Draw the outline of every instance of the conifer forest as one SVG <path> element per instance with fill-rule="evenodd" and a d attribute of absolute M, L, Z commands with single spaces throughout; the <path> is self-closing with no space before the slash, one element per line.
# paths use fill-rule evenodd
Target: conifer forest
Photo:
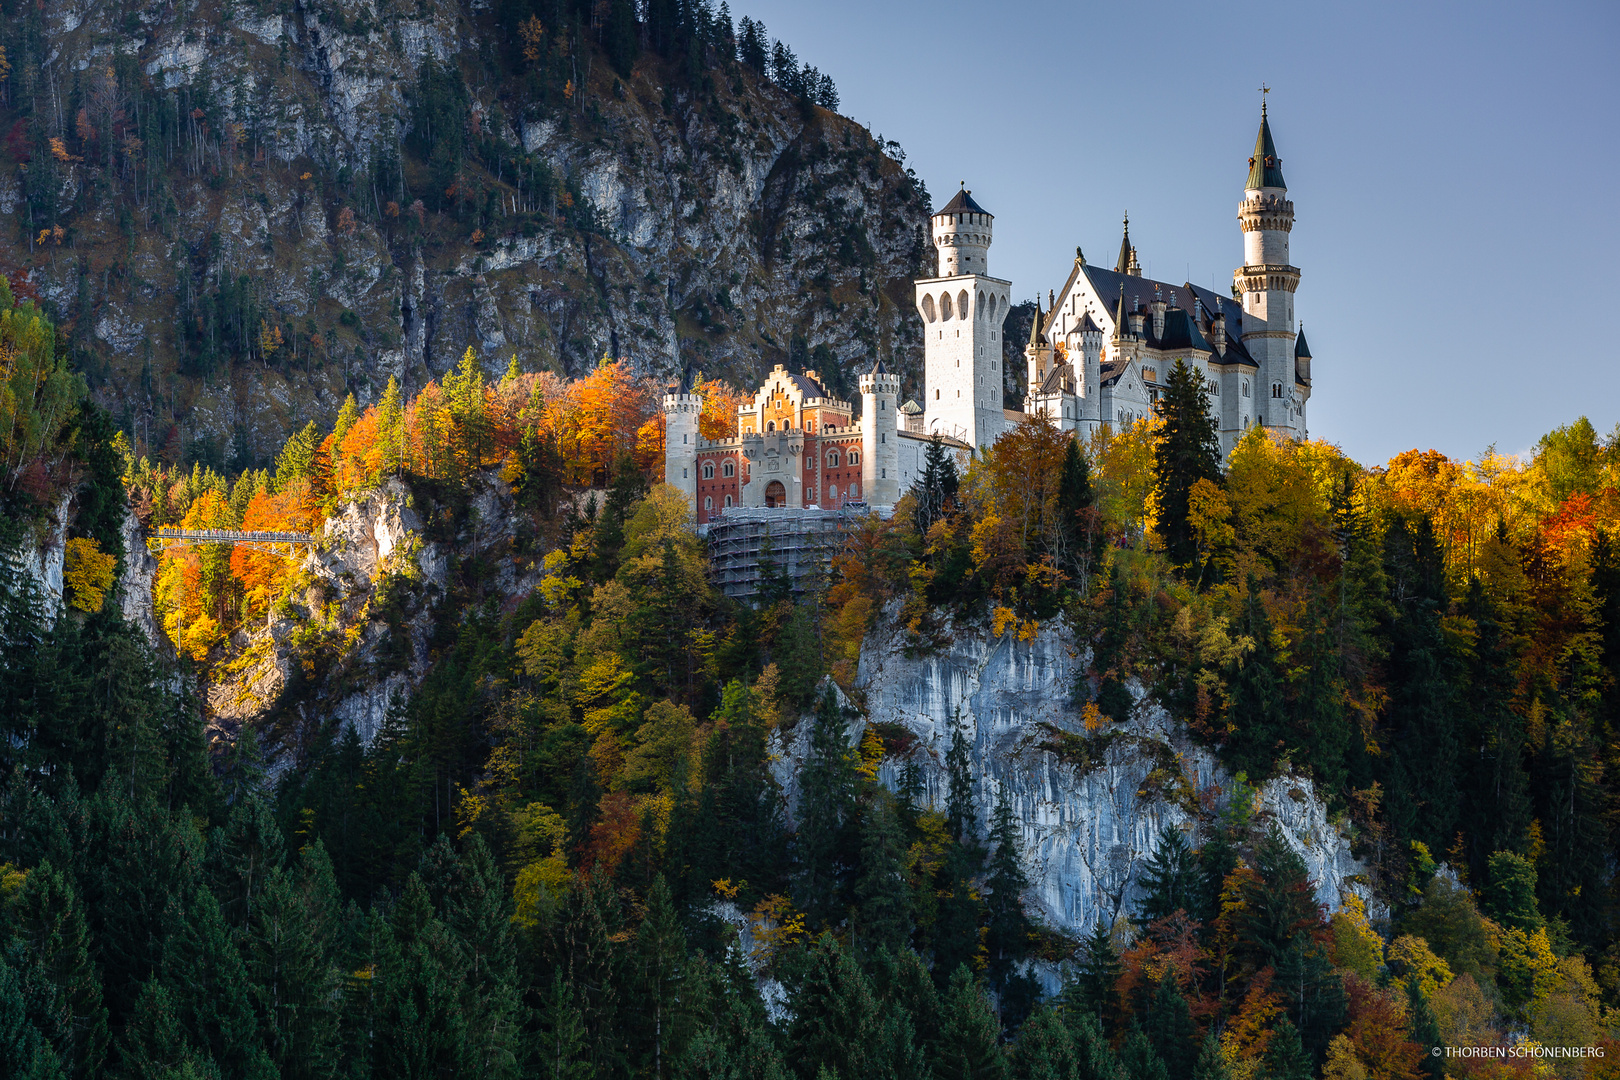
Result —
<path fill-rule="evenodd" d="M 492 352 L 470 336 L 438 367 L 368 368 L 360 327 L 279 321 L 247 276 L 184 298 L 171 356 L 145 360 L 141 394 L 86 332 L 89 309 L 38 296 L 14 266 L 0 281 L 0 1080 L 632 1080 L 1618 1080 L 1620 1036 L 1620 433 L 1575 416 L 1520 456 L 1411 450 L 1378 464 L 1253 428 L 1222 458 L 1203 380 L 1178 363 L 1153 417 L 1077 440 L 1034 415 L 986 450 L 956 452 L 937 439 L 891 517 L 854 517 L 818 573 L 795 579 L 766 554 L 757 593 L 740 601 L 717 587 L 686 496 L 664 482 L 663 380 L 615 350 L 594 364 Z M 1169 732 L 1139 788 L 1111 793 L 1160 819 L 1119 903 L 1060 917 L 1037 886 L 1044 862 L 1025 810 L 989 779 L 971 717 L 956 715 L 935 754 L 908 727 L 868 715 L 876 650 L 926 663 L 961 643 L 1064 643 L 1074 664 L 1051 723 L 1016 753 L 1054 783 L 1107 774 L 1152 718 Z M 740 69 L 809 115 L 838 107 L 833 82 L 724 4 L 500 0 L 508 67 L 548 109 L 575 110 L 581 57 L 596 56 L 598 90 L 654 63 L 688 89 Z M 41 105 L 38 19 L 8 2 L 0 79 L 12 161 L 31 153 L 20 221 L 44 261 L 71 247 L 58 177 L 100 154 L 99 198 L 129 206 L 185 163 L 237 184 L 208 154 L 255 137 L 84 93 L 83 127 L 55 135 Z M 344 196 L 407 246 L 439 227 L 567 229 L 600 243 L 564 180 L 427 133 L 465 120 L 464 84 L 430 66 L 418 102 L 421 125 Z M 279 364 L 341 392 L 311 397 L 265 452 L 187 421 L 186 396 Z M 1357 868 L 1330 897 L 1260 792 L 1285 777 Z M 693 381 L 704 438 L 730 438 L 754 384 L 725 369 Z M 163 530 L 309 534 L 313 547 L 159 542 Z M 847 270 L 878 305 L 876 264 L 849 233 Z M 506 221 L 511 168 L 526 168 L 533 209 Z M 373 553 L 363 565 L 333 556 L 333 537 L 359 532 Z M 1513 1047 L 1529 1053 L 1461 1057 L 1453 1047 Z M 1217 763 L 1220 783 L 1192 776 L 1195 754 Z"/>

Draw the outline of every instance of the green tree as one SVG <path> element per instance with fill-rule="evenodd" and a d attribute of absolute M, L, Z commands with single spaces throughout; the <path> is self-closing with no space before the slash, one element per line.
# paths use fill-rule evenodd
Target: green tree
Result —
<path fill-rule="evenodd" d="M 869 795 L 862 826 L 860 875 L 856 883 L 857 914 L 856 921 L 858 940 L 868 953 L 885 950 L 892 956 L 907 950 L 913 924 L 911 895 L 904 864 L 905 844 L 893 798 L 884 790 L 874 786 Z"/>
<path fill-rule="evenodd" d="M 1023 894 L 1029 887 L 1028 877 L 1023 867 L 1018 837 L 1018 829 L 1004 785 L 995 809 L 990 839 L 992 851 L 987 863 L 987 945 L 989 952 L 989 968 L 992 985 L 1005 987 L 1016 963 L 1028 955 L 1032 926 L 1023 909 Z"/>
<path fill-rule="evenodd" d="M 945 447 L 941 437 L 934 435 L 926 448 L 922 472 L 909 491 L 914 496 L 913 522 L 919 535 L 925 538 L 934 524 L 952 513 L 960 484 L 954 457 Z"/>
<path fill-rule="evenodd" d="M 1089 593 L 1090 573 L 1096 557 L 1098 522 L 1094 509 L 1095 493 L 1091 479 L 1089 462 L 1080 449 L 1078 441 L 1072 439 L 1067 443 L 1057 494 L 1057 536 L 1060 547 L 1060 561 L 1074 577 L 1082 595 Z"/>
<path fill-rule="evenodd" d="M 942 1002 L 940 1031 L 935 1059 L 935 1073 L 939 1080 L 998 1080 L 1005 1075 L 1006 1062 L 998 1042 L 999 1027 L 984 994 L 966 966 L 957 966 L 951 977 Z"/>
<path fill-rule="evenodd" d="M 279 492 L 286 490 L 289 485 L 298 480 L 312 480 L 315 475 L 316 456 L 322 441 L 322 434 L 313 420 L 291 436 L 277 456 L 274 478 L 274 489 Z"/>
<path fill-rule="evenodd" d="M 1141 922 L 1149 923 L 1169 916 L 1180 910 L 1196 918 L 1200 912 L 1198 898 L 1199 886 L 1198 863 L 1181 829 L 1167 823 L 1161 830 L 1154 852 L 1142 872 L 1140 883 L 1145 892 L 1141 908 Z"/>
<path fill-rule="evenodd" d="M 1169 1076 L 1185 1078 L 1193 1069 L 1198 1055 L 1197 1032 L 1188 1004 L 1178 988 L 1171 972 L 1167 969 L 1161 977 L 1143 1023 L 1142 1029 L 1150 1044 L 1162 1060 Z"/>
<path fill-rule="evenodd" d="M 259 1046 L 259 1028 L 250 998 L 250 985 L 242 957 L 212 893 L 202 885 L 195 886 L 182 904 L 179 896 L 171 897 L 163 919 L 162 979 L 172 999 L 176 1015 L 192 1043 L 222 1067 L 236 1073 L 244 1070 L 263 1053 Z"/>
<path fill-rule="evenodd" d="M 1230 1074 L 1225 1057 L 1222 1052 L 1218 1036 L 1212 1028 L 1203 1041 L 1192 1073 L 1194 1080 L 1229 1080 Z"/>
<path fill-rule="evenodd" d="M 1220 454 L 1217 424 L 1210 410 L 1208 385 L 1200 374 L 1178 359 L 1172 368 L 1157 407 L 1162 423 L 1155 444 L 1156 485 L 1155 493 L 1159 510 L 1157 528 L 1171 562 L 1184 567 L 1197 560 L 1197 544 L 1189 518 L 1190 493 L 1198 480 L 1220 483 Z"/>
<path fill-rule="evenodd" d="M 1313 1070 L 1310 1056 L 1302 1045 L 1298 1031 L 1290 1021 L 1282 1019 L 1277 1024 L 1273 1032 L 1264 1057 L 1267 1080 L 1310 1080 Z"/>
<path fill-rule="evenodd" d="M 1119 1061 L 1125 1076 L 1130 1080 L 1169 1080 L 1170 1074 L 1165 1063 L 1140 1027 L 1134 1026 L 1124 1041 L 1119 1054 Z"/>
<path fill-rule="evenodd" d="M 797 843 L 801 906 L 818 926 L 836 924 L 845 907 L 844 894 L 850 873 L 858 859 L 856 823 L 857 758 L 847 739 L 847 723 L 833 687 L 827 687 L 817 707 L 810 742 L 810 754 L 801 773 Z"/>
<path fill-rule="evenodd" d="M 1536 896 L 1537 875 L 1535 868 L 1529 861 L 1513 852 L 1496 852 L 1490 857 L 1488 875 L 1482 898 L 1482 905 L 1489 916 L 1502 925 L 1529 933 L 1545 927 L 1546 923 L 1538 907 Z"/>
<path fill-rule="evenodd" d="M 1255 579 L 1251 577 L 1240 626 L 1242 633 L 1254 642 L 1253 650 L 1233 663 L 1228 675 L 1227 737 L 1223 753 L 1231 768 L 1255 778 L 1265 778 L 1273 772 L 1278 755 L 1290 730 L 1279 676 L 1272 624 Z"/>
<path fill-rule="evenodd" d="M 851 1077 L 870 1075 L 871 1055 L 876 1046 L 881 1020 L 868 980 L 854 961 L 830 934 L 824 933 L 810 947 L 806 971 L 794 989 L 794 1017 L 787 1031 L 787 1058 L 801 1077 L 814 1078 L 820 1068 L 830 1069 L 837 1075 Z"/>
<path fill-rule="evenodd" d="M 1093 648 L 1091 668 L 1098 681 L 1096 704 L 1103 715 L 1117 722 L 1123 722 L 1129 718 L 1134 702 L 1125 684 L 1125 660 L 1130 631 L 1130 609 L 1129 590 L 1119 558 L 1115 558 L 1110 572 L 1109 593 L 1104 610 L 1103 624 Z M 1089 687 L 1081 686 L 1076 696 L 1082 698 L 1089 696 Z"/>
<path fill-rule="evenodd" d="M 25 998 L 29 1002 L 28 1019 L 54 1049 L 66 1074 L 74 1078 L 98 1076 L 105 1058 L 109 1039 L 108 1018 L 96 969 L 90 960 L 90 935 L 81 901 L 71 879 L 48 861 L 33 868 L 15 899 L 12 920 Z"/>
<path fill-rule="evenodd" d="M 680 928 L 668 886 L 663 876 L 659 873 L 648 893 L 645 914 L 636 935 L 635 958 L 638 1010 L 641 1069 L 657 1079 L 669 1074 L 672 1063 L 678 1059 L 690 1034 L 682 1005 L 682 990 L 687 960 L 686 939 Z"/>
<path fill-rule="evenodd" d="M 1117 983 L 1123 970 L 1118 953 L 1113 944 L 1107 920 L 1100 915 L 1082 946 L 1082 960 L 1076 978 L 1064 988 L 1065 1009 L 1093 1016 L 1106 1026 L 1111 1026 L 1117 1016 L 1119 1005 Z"/>

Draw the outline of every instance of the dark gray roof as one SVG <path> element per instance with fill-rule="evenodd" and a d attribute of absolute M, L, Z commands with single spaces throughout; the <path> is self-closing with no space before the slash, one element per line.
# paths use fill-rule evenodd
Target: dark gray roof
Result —
<path fill-rule="evenodd" d="M 1163 349 L 1178 349 L 1185 348 L 1213 352 L 1213 348 L 1204 337 L 1189 312 L 1181 308 L 1171 308 L 1166 312 L 1164 332 L 1156 347 Z"/>
<path fill-rule="evenodd" d="M 789 373 L 786 380 L 795 388 L 802 397 L 813 398 L 827 398 L 831 396 L 820 383 L 806 375 L 799 375 Z"/>
<path fill-rule="evenodd" d="M 877 375 L 887 374 L 888 370 L 884 364 L 880 357 L 871 369 L 870 374 Z"/>
<path fill-rule="evenodd" d="M 1054 366 L 1043 381 L 1038 392 L 1044 394 L 1059 392 L 1072 384 L 1073 365 L 1065 363 Z"/>
<path fill-rule="evenodd" d="M 936 216 L 951 213 L 965 212 L 983 214 L 993 217 L 973 200 L 969 191 L 963 187 L 943 208 L 936 212 Z"/>
<path fill-rule="evenodd" d="M 1311 354 L 1303 330 L 1303 324 L 1301 323 L 1296 342 L 1295 354 L 1296 358 L 1311 359 Z"/>

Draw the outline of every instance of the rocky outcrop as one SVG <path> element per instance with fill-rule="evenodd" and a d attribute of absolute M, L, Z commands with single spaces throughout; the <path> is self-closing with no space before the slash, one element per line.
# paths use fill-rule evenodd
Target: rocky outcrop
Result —
<path fill-rule="evenodd" d="M 116 6 L 45 0 L 43 56 L 11 57 L 19 72 L 36 63 L 50 86 L 95 88 L 113 70 L 118 86 L 94 91 L 129 115 L 144 110 L 191 116 L 161 154 L 120 161 L 58 108 L 40 109 L 72 151 L 50 200 L 13 176 L 0 192 L 28 227 L 0 235 L 0 264 L 27 269 L 29 287 L 86 329 L 95 394 L 148 450 L 162 448 L 172 415 L 183 443 L 268 462 L 287 432 L 314 417 L 329 421 L 349 389 L 367 404 L 394 374 L 412 389 L 448 370 L 471 345 L 494 374 L 515 354 L 524 368 L 578 374 L 609 352 L 658 377 L 696 368 L 750 388 L 799 341 L 818 367 L 848 371 L 877 353 L 914 377 L 922 342 L 909 282 L 928 265 L 927 196 L 879 140 L 848 119 L 798 102 L 744 68 L 687 83 L 649 54 L 627 79 L 585 56 L 570 99 L 540 100 L 525 80 L 500 77 L 490 60 L 507 46 L 495 11 L 479 0 L 421 0 L 408 8 L 349 1 L 156 7 L 135 21 Z M 460 77 L 469 146 L 491 135 L 505 150 L 467 154 L 451 186 L 475 192 L 474 209 L 437 211 L 446 198 L 421 161 L 407 163 L 408 190 L 375 191 L 377 162 L 410 149 L 424 66 L 431 61 Z M 556 181 L 544 193 L 514 184 L 511 162 L 525 155 Z M 258 344 L 259 331 L 290 326 L 294 337 L 270 350 Z M 68 240 L 27 241 L 50 224 L 66 225 Z"/>
<path fill-rule="evenodd" d="M 45 515 L 26 533 L 15 554 L 19 569 L 30 578 L 46 610 L 53 614 L 61 610 L 64 597 L 64 572 L 67 532 L 71 520 L 72 494 L 68 493 L 61 496 L 54 510 Z"/>
<path fill-rule="evenodd" d="M 124 561 L 117 592 L 124 620 L 138 629 L 153 647 L 165 651 L 172 648 L 160 631 L 155 616 L 153 594 L 154 576 L 157 570 L 157 561 L 146 546 L 145 533 L 132 511 L 126 506 L 122 523 Z"/>
<path fill-rule="evenodd" d="M 946 792 L 945 759 L 954 725 L 960 725 L 968 742 L 979 820 L 988 824 L 998 799 L 1007 798 L 1017 822 L 1031 886 L 1027 899 L 1049 925 L 1074 935 L 1133 912 L 1141 893 L 1140 874 L 1165 824 L 1198 834 L 1208 812 L 1225 806 L 1238 788 L 1211 752 L 1190 740 L 1184 726 L 1136 691 L 1138 702 L 1129 722 L 1088 733 L 1071 701 L 1072 688 L 1086 661 L 1085 651 L 1060 624 L 1047 624 L 1031 641 L 991 637 L 984 628 L 961 627 L 948 647 L 931 656 L 907 657 L 903 631 L 889 622 L 868 637 L 861 655 L 859 685 L 865 696 L 867 721 L 914 740 L 905 759 L 886 757 L 879 776 L 897 789 L 903 759 L 919 763 L 927 802 L 942 810 Z M 1304 860 L 1317 887 L 1317 900 L 1335 911 L 1350 892 L 1369 897 L 1360 866 L 1308 777 L 1282 776 L 1258 788 L 1251 809 L 1263 827 L 1273 821 Z M 1087 739 L 1085 761 L 1053 750 L 1059 731 Z M 801 760 L 808 744 L 791 748 Z"/>

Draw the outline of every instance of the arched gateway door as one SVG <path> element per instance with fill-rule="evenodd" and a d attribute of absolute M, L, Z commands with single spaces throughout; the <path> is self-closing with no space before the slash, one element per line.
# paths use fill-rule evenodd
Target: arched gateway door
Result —
<path fill-rule="evenodd" d="M 771 508 L 786 507 L 787 503 L 784 485 L 779 481 L 771 481 L 765 491 L 765 506 Z"/>

